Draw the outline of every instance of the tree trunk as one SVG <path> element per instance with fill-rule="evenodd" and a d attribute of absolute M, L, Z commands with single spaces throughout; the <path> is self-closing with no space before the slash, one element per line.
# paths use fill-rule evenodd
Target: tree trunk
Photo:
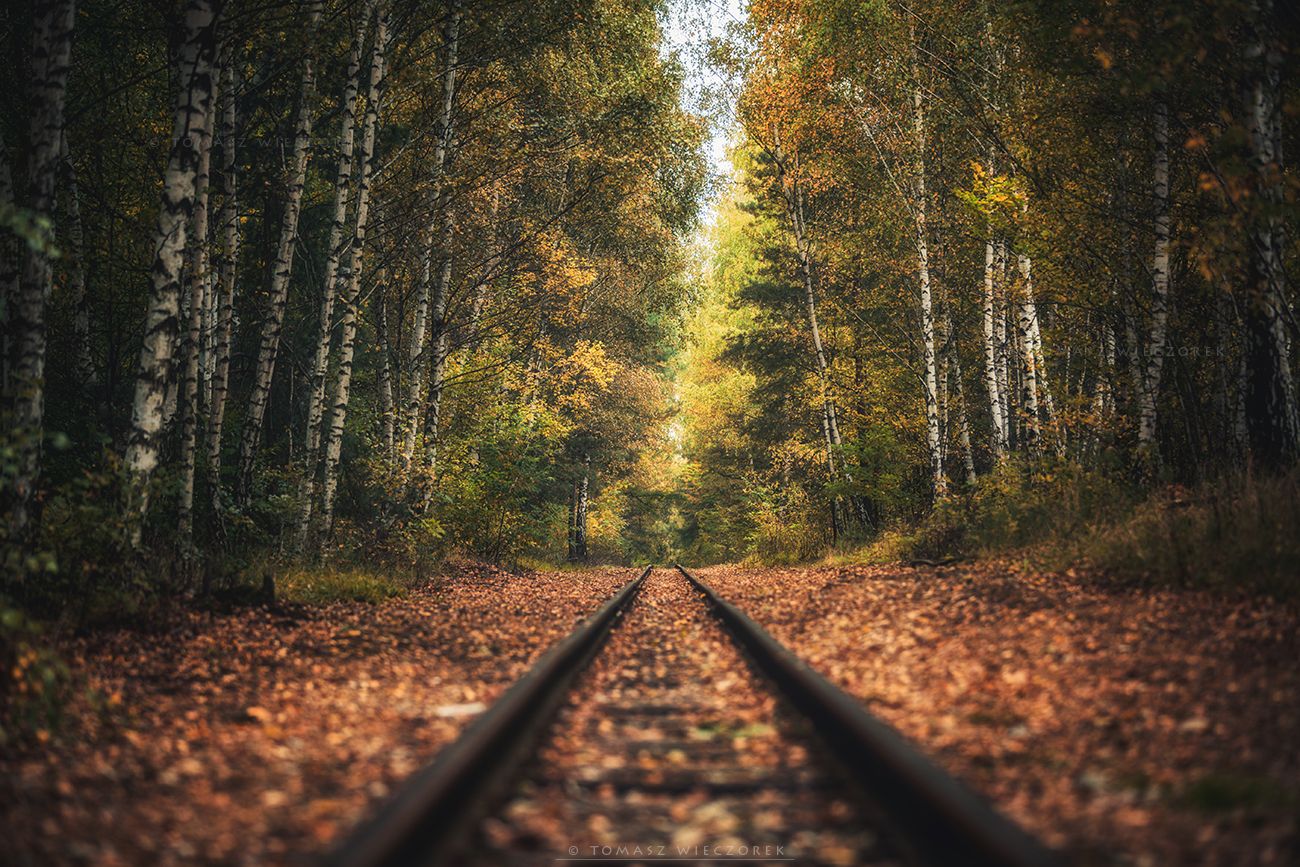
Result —
<path fill-rule="evenodd" d="M 4 417 L 8 418 L 13 408 L 13 396 L 11 383 L 13 346 L 11 330 L 23 258 L 19 240 L 12 232 L 0 231 L 0 401 L 2 401 Z M 0 208 L 14 208 L 17 204 L 12 172 L 6 141 L 0 127 Z"/>
<path fill-rule="evenodd" d="M 96 384 L 97 376 L 92 360 L 89 323 L 90 317 L 86 284 L 86 256 L 83 224 L 81 219 L 79 187 L 77 173 L 70 154 L 66 132 L 61 138 L 61 164 L 65 189 L 66 209 L 70 249 L 68 259 L 68 287 L 73 314 L 74 364 L 79 383 L 84 389 Z"/>
<path fill-rule="evenodd" d="M 917 78 L 913 93 L 913 120 L 916 139 L 915 218 L 915 240 L 919 286 L 924 373 L 925 400 L 927 427 L 927 444 L 930 457 L 933 495 L 936 501 L 947 494 L 947 483 L 943 462 L 940 418 L 938 400 L 938 377 L 934 321 L 928 247 L 926 165 L 926 135 L 924 98 L 919 82 L 919 72 L 914 59 L 914 74 Z"/>
<path fill-rule="evenodd" d="M 945 344 L 945 355 L 949 361 L 950 371 L 954 384 L 952 391 L 955 395 L 956 412 L 958 421 L 958 442 L 962 452 L 964 479 L 968 487 L 976 483 L 976 472 L 972 445 L 959 350 L 949 317 L 946 311 L 948 302 L 945 302 L 944 324 Z"/>
<path fill-rule="evenodd" d="M 998 314 L 998 306 L 995 300 L 995 245 L 991 237 L 985 244 L 985 261 L 981 307 L 983 327 L 983 347 L 984 361 L 983 378 L 989 401 L 991 421 L 991 438 L 990 447 L 995 463 L 1000 462 L 1005 456 L 1008 447 L 1005 417 L 1003 413 L 1003 401 L 1000 391 L 996 319 Z"/>
<path fill-rule="evenodd" d="M 327 538 L 332 530 L 333 510 L 337 487 L 337 475 L 349 402 L 358 319 L 363 262 L 370 208 L 371 180 L 383 83 L 388 35 L 388 10 L 386 6 L 380 11 L 374 37 L 356 196 L 355 223 L 348 268 L 349 280 L 343 300 L 345 307 L 342 321 L 337 375 L 324 457 L 320 522 L 322 539 Z M 378 287 L 376 291 L 384 291 L 384 287 Z"/>
<path fill-rule="evenodd" d="M 386 454 L 391 454 L 394 447 L 395 431 L 395 418 L 394 391 L 392 373 L 392 351 L 389 338 L 387 304 L 386 293 L 376 292 L 376 328 L 377 348 L 380 354 L 380 366 L 378 377 L 381 440 Z M 386 282 L 386 275 L 382 270 L 378 278 L 381 288 Z"/>
<path fill-rule="evenodd" d="M 1155 240 L 1152 264 L 1153 293 L 1151 300 L 1151 318 L 1145 366 L 1143 370 L 1138 429 L 1139 453 L 1144 475 L 1151 479 L 1157 474 L 1160 462 L 1157 434 L 1158 403 L 1166 340 L 1170 268 L 1169 255 L 1170 232 L 1169 192 L 1168 105 L 1161 98 L 1153 109 L 1153 199 Z"/>
<path fill-rule="evenodd" d="M 1008 318 L 1010 310 L 1008 291 L 1008 254 L 1005 240 L 997 243 L 997 263 L 995 276 L 994 311 L 994 336 L 996 351 L 997 381 L 1003 440 L 1008 453 L 1015 447 L 1011 437 L 1014 431 L 1013 418 L 1014 405 L 1013 400 L 1014 391 L 1012 377 L 1011 352 L 1008 337 Z"/>
<path fill-rule="evenodd" d="M 838 467 L 835 454 L 842 446 L 830 366 L 823 342 L 818 316 L 812 245 L 806 226 L 805 194 L 799 175 L 798 153 L 793 155 L 795 165 L 793 174 L 786 172 L 785 157 L 779 142 L 774 146 L 783 198 L 796 250 L 814 356 L 819 376 L 822 402 L 823 428 L 827 445 L 828 481 L 850 481 L 848 474 Z M 833 497 L 831 506 L 834 528 L 837 535 L 841 528 L 839 497 Z"/>
<path fill-rule="evenodd" d="M 180 283 L 188 223 L 194 206 L 196 174 L 200 165 L 202 132 L 211 107 L 214 86 L 212 65 L 215 43 L 216 10 L 211 0 L 189 0 L 183 14 L 185 38 L 178 51 L 180 84 L 176 100 L 171 152 L 165 174 L 155 240 L 148 310 L 134 394 L 132 420 L 125 463 L 134 478 L 135 518 L 132 533 L 133 544 L 139 545 L 144 515 L 148 506 L 148 482 L 159 461 L 159 436 L 164 420 L 164 403 L 177 345 Z"/>
<path fill-rule="evenodd" d="M 591 460 L 589 455 L 584 455 L 580 474 L 574 483 L 571 525 L 571 539 L 568 559 L 572 562 L 585 562 L 588 558 L 588 520 L 590 473 Z"/>
<path fill-rule="evenodd" d="M 245 423 L 241 438 L 236 496 L 242 502 L 247 502 L 251 494 L 253 475 L 279 347 L 297 237 L 297 231 L 311 142 L 315 88 L 313 57 L 309 53 L 304 57 L 295 126 L 294 144 L 287 181 L 285 206 L 269 289 L 270 307 L 262 327 L 258 355 Z M 315 0 L 310 8 L 309 29 L 314 37 L 322 9 L 322 0 Z"/>
<path fill-rule="evenodd" d="M 1248 285 L 1243 307 L 1246 367 L 1245 410 L 1252 459 L 1267 467 L 1283 465 L 1300 453 L 1300 430 L 1287 327 L 1286 276 L 1283 263 L 1284 229 L 1282 214 L 1284 199 L 1284 166 L 1282 148 L 1281 55 L 1272 0 L 1255 0 L 1251 5 L 1244 51 L 1248 74 L 1245 92 L 1246 123 L 1249 135 L 1249 160 L 1253 175 L 1255 204 L 1250 225 Z"/>
<path fill-rule="evenodd" d="M 1017 260 L 1020 277 L 1020 295 L 1017 320 L 1017 339 L 1020 351 L 1022 384 L 1021 393 L 1021 410 L 1025 444 L 1031 451 L 1038 446 L 1040 430 L 1037 356 L 1034 350 L 1033 332 L 1037 317 L 1033 293 L 1030 257 L 1018 253 Z"/>
<path fill-rule="evenodd" d="M 408 381 L 405 401 L 400 459 L 403 470 L 408 470 L 415 452 L 425 398 L 425 367 L 433 367 L 426 357 L 429 347 L 439 342 L 441 325 L 438 309 L 441 298 L 441 319 L 445 319 L 447 288 L 442 278 L 451 265 L 448 257 L 438 272 L 438 290 L 435 295 L 433 268 L 436 249 L 444 257 L 448 256 L 446 244 L 450 231 L 445 173 L 453 131 L 452 126 L 458 62 L 461 9 L 458 0 L 452 0 L 450 13 L 444 32 L 442 83 L 438 136 L 431 168 L 432 212 L 427 230 L 421 277 L 416 303 L 414 325 L 408 362 Z M 433 321 L 434 334 L 430 337 L 430 317 Z"/>
<path fill-rule="evenodd" d="M 192 539 L 197 437 L 200 410 L 199 398 L 200 353 L 209 284 L 207 247 L 208 237 L 208 210 L 211 149 L 217 104 L 215 84 L 199 142 L 199 161 L 195 179 L 195 202 L 191 223 L 186 279 L 190 301 L 183 376 L 183 412 L 181 454 L 182 477 L 178 516 L 178 529 L 182 547 L 188 547 Z"/>
<path fill-rule="evenodd" d="M 234 56 L 227 56 L 223 70 L 223 90 L 225 94 L 221 132 L 223 199 L 219 222 L 222 234 L 219 274 L 220 291 L 215 313 L 212 372 L 209 393 L 206 459 L 209 494 L 214 513 L 218 513 L 221 505 L 221 450 L 225 411 L 228 399 L 230 359 L 234 324 L 234 307 L 240 234 L 237 192 L 237 169 L 236 154 L 237 120 L 235 96 Z"/>
<path fill-rule="evenodd" d="M 353 168 L 354 139 L 362 50 L 374 6 L 373 0 L 365 6 L 352 46 L 341 103 L 342 111 L 333 211 L 322 283 L 316 350 L 310 375 L 307 417 L 305 426 L 302 473 L 298 492 L 299 514 L 296 541 L 297 551 L 305 550 L 309 533 L 319 458 L 319 451 L 335 302 L 338 288 L 338 267 L 341 256 Z"/>
<path fill-rule="evenodd" d="M 53 265 L 49 250 L 53 240 L 55 192 L 64 130 L 64 109 L 76 12 L 73 0 L 38 0 L 35 6 L 31 56 L 31 92 L 33 112 L 30 121 L 27 207 L 38 220 L 48 220 L 38 247 L 27 245 L 8 324 L 13 358 L 7 401 L 12 409 L 11 428 L 16 458 L 8 511 L 12 539 L 27 533 L 30 502 L 41 471 L 44 412 L 46 348 L 46 314 L 52 287 Z"/>

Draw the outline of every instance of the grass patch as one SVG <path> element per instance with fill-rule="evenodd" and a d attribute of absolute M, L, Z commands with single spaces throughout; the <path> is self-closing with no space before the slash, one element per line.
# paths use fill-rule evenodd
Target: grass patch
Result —
<path fill-rule="evenodd" d="M 323 568 L 293 568 L 278 574 L 276 578 L 276 590 L 278 597 L 286 601 L 314 605 L 345 601 L 375 603 L 406 595 L 407 584 L 398 578 L 357 568 Z"/>
<path fill-rule="evenodd" d="M 916 525 L 888 530 L 861 547 L 831 554 L 825 562 L 832 565 L 877 564 L 911 560 L 1023 555 L 1039 568 L 1059 570 L 1078 564 L 1091 565 L 1112 576 L 1137 583 L 1248 592 L 1290 599 L 1300 597 L 1300 469 L 1273 476 L 1236 475 L 1193 487 L 1170 485 L 1150 492 L 1098 472 L 1067 465 L 1036 469 L 1012 463 L 984 478 L 974 488 L 952 495 Z"/>
<path fill-rule="evenodd" d="M 1119 576 L 1153 579 L 1174 585 L 1228 590 L 1245 589 L 1282 598 L 1300 599 L 1300 472 L 1294 471 L 1280 476 L 1264 477 L 1242 476 L 1192 489 L 1172 488 L 1159 492 L 1135 508 L 1124 520 L 1092 528 L 1076 545 L 1075 556 Z"/>
<path fill-rule="evenodd" d="M 1171 800 L 1179 806 L 1204 812 L 1215 813 L 1230 812 L 1238 809 L 1285 808 L 1296 806 L 1298 799 L 1295 791 L 1289 790 L 1270 778 L 1228 773 L 1213 773 L 1202 777 L 1192 782 Z"/>

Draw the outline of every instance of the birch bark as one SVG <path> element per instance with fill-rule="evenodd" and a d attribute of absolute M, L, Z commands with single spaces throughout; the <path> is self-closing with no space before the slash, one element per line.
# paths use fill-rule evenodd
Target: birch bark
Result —
<path fill-rule="evenodd" d="M 1033 331 L 1037 317 L 1032 285 L 1031 258 L 1023 254 L 1017 254 L 1017 262 L 1020 278 L 1020 294 L 1017 319 L 1017 338 L 1020 350 L 1022 383 L 1021 394 L 1021 410 L 1025 444 L 1030 451 L 1038 447 L 1040 431 L 1037 354 L 1034 350 Z"/>
<path fill-rule="evenodd" d="M 222 72 L 222 89 L 225 95 L 221 132 L 223 200 L 219 220 L 222 236 L 219 270 L 219 299 L 215 306 L 215 315 L 212 371 L 206 435 L 206 463 L 210 498 L 215 513 L 221 505 L 221 458 L 222 436 L 228 393 L 240 233 L 237 188 L 237 108 L 235 98 L 235 60 L 227 55 Z"/>
<path fill-rule="evenodd" d="M 217 12 L 211 0 L 188 0 L 183 16 L 185 38 L 178 51 L 180 82 L 175 106 L 172 145 L 164 180 L 156 233 L 147 316 L 134 393 L 132 420 L 124 464 L 134 477 L 136 518 L 132 531 L 132 543 L 139 545 L 143 518 L 148 506 L 148 482 L 159 461 L 159 436 L 164 422 L 164 405 L 178 339 L 180 282 L 188 222 L 194 206 L 195 178 L 199 167 L 202 131 L 210 110 L 214 87 L 212 64 L 215 47 L 214 34 Z"/>
<path fill-rule="evenodd" d="M 361 63 L 362 48 L 374 8 L 373 0 L 365 6 L 351 49 L 341 103 L 342 113 L 332 218 L 323 273 L 315 356 L 311 370 L 303 453 L 304 458 L 298 493 L 299 515 L 296 544 L 299 551 L 305 549 L 309 532 L 319 457 L 319 452 L 335 303 L 338 292 L 338 266 L 342 253 L 353 167 L 354 135 Z"/>
<path fill-rule="evenodd" d="M 66 132 L 61 138 L 61 162 L 68 222 L 69 254 L 67 258 L 70 302 L 73 309 L 74 364 L 80 384 L 85 388 L 96 384 L 97 376 L 92 360 L 89 323 L 90 318 L 86 283 L 87 279 L 83 223 L 81 219 L 79 186 L 76 169 L 70 154 Z"/>
<path fill-rule="evenodd" d="M 345 306 L 341 327 L 338 368 L 324 456 L 320 521 L 322 538 L 327 538 L 331 532 L 343 435 L 349 403 L 355 347 L 364 252 L 370 208 L 371 181 L 379 114 L 381 103 L 388 35 L 388 9 L 379 11 L 373 46 L 356 196 L 354 232 L 350 252 L 348 271 L 349 280 L 343 300 Z M 376 291 L 385 291 L 381 285 Z"/>
<path fill-rule="evenodd" d="M 1166 341 L 1170 269 L 1169 256 L 1170 231 L 1169 194 L 1168 112 L 1167 102 L 1160 98 L 1154 107 L 1153 118 L 1153 220 L 1155 237 L 1152 264 L 1151 318 L 1145 363 L 1143 370 L 1138 429 L 1139 457 L 1146 475 L 1153 478 L 1159 468 L 1160 457 L 1156 438 L 1158 402 Z"/>
<path fill-rule="evenodd" d="M 242 502 L 246 502 L 251 494 L 253 475 L 279 347 L 297 237 L 297 230 L 310 152 L 315 96 L 315 76 L 313 58 L 309 52 L 304 58 L 295 125 L 294 142 L 287 182 L 285 206 L 269 289 L 270 306 L 262 327 L 258 355 L 246 418 L 241 438 L 236 496 Z M 322 11 L 322 0 L 313 0 L 309 13 L 309 31 L 314 36 Z"/>
<path fill-rule="evenodd" d="M 55 194 L 64 129 L 64 110 L 75 20 L 74 0 L 42 0 L 36 3 L 31 48 L 30 78 L 33 113 L 30 120 L 27 206 L 36 218 L 49 221 L 40 245 L 25 247 L 16 292 L 11 297 L 8 327 L 13 357 L 8 396 L 16 456 L 9 511 L 10 530 L 15 537 L 27 531 L 31 499 L 40 474 L 44 426 L 46 343 L 46 313 L 52 289 L 53 264 L 50 252 L 53 236 Z"/>
<path fill-rule="evenodd" d="M 1006 422 L 1003 412 L 1003 400 L 1000 390 L 998 363 L 998 343 L 997 328 L 998 306 L 995 300 L 996 285 L 995 278 L 995 244 L 991 238 L 986 241 L 981 308 L 983 332 L 983 357 L 984 361 L 983 378 L 988 397 L 992 423 L 991 440 L 991 452 L 996 463 L 1004 459 L 1008 448 Z"/>
<path fill-rule="evenodd" d="M 916 62 L 914 42 L 913 71 L 915 79 L 913 94 L 913 120 L 916 150 L 916 175 L 915 182 L 914 223 L 920 303 L 928 450 L 930 457 L 933 496 L 937 501 L 947 494 L 947 482 L 943 461 L 938 393 L 938 378 L 934 320 L 928 246 L 926 164 L 927 135 L 924 98 L 919 80 L 919 66 Z"/>
<path fill-rule="evenodd" d="M 387 303 L 386 293 L 377 291 L 376 310 L 376 335 L 380 359 L 380 367 L 378 375 L 378 384 L 380 411 L 380 436 L 386 454 L 391 454 L 394 447 L 395 433 L 395 420 L 394 391 L 392 371 L 392 350 L 389 337 Z M 386 274 L 382 270 L 378 277 L 380 288 L 386 284 Z"/>
<path fill-rule="evenodd" d="M 200 411 L 199 396 L 200 354 L 209 283 L 207 247 L 208 235 L 208 209 L 211 150 L 217 104 L 215 84 L 199 141 L 199 160 L 195 178 L 195 203 L 191 221 L 186 279 L 190 301 L 183 376 L 183 409 L 181 453 L 181 490 L 178 508 L 178 529 L 182 546 L 188 546 L 192 539 L 197 437 Z"/>
<path fill-rule="evenodd" d="M 1249 157 L 1257 205 L 1250 228 L 1249 283 L 1244 311 L 1246 368 L 1245 401 L 1248 435 L 1253 459 L 1265 465 L 1279 465 L 1300 453 L 1300 429 L 1287 323 L 1286 276 L 1283 263 L 1284 231 L 1282 216 L 1284 197 L 1284 167 L 1282 147 L 1281 51 L 1273 0 L 1254 0 L 1249 5 L 1244 57 L 1249 76 L 1245 90 L 1246 123 L 1249 136 Z"/>
<path fill-rule="evenodd" d="M 427 229 L 420 284 L 416 302 L 414 325 L 408 361 L 407 392 L 405 399 L 400 459 L 403 470 L 408 470 L 414 455 L 425 398 L 425 368 L 434 366 L 425 358 L 430 346 L 438 344 L 445 317 L 447 288 L 444 282 L 444 273 L 449 280 L 450 260 L 447 256 L 446 245 L 450 232 L 450 225 L 445 177 L 453 131 L 452 127 L 459 54 L 461 10 L 458 0 L 453 0 L 444 33 L 442 84 L 438 135 L 431 168 L 432 196 L 432 212 Z M 446 260 L 438 269 L 436 294 L 433 271 L 436 249 Z"/>

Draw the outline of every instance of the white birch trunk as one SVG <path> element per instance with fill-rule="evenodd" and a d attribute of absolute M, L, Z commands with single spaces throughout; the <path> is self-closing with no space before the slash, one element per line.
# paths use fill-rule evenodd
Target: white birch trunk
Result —
<path fill-rule="evenodd" d="M 1155 238 L 1152 265 L 1151 317 L 1141 391 L 1138 432 L 1139 456 L 1146 474 L 1153 477 L 1158 470 L 1160 459 L 1157 438 L 1158 401 L 1165 350 L 1170 272 L 1169 246 L 1170 242 L 1168 125 L 1168 106 L 1161 98 L 1153 109 L 1153 205 Z"/>
<path fill-rule="evenodd" d="M 296 542 L 297 551 L 304 550 L 308 541 L 320 452 L 320 443 L 335 302 L 338 290 L 337 271 L 343 247 L 353 167 L 354 138 L 362 49 L 375 3 L 366 4 L 351 50 L 342 100 L 339 151 L 332 219 L 323 274 L 316 349 L 310 376 L 307 417 L 305 427 L 302 474 L 298 489 L 299 517 Z"/>
<path fill-rule="evenodd" d="M 68 224 L 69 254 L 67 258 L 70 302 L 73 312 L 74 363 L 79 383 L 84 389 L 96 384 L 97 376 L 92 360 L 89 323 L 90 319 L 86 282 L 86 256 L 83 225 L 80 212 L 80 199 L 77 173 L 69 151 L 66 132 L 61 138 L 61 159 Z"/>
<path fill-rule="evenodd" d="M 985 246 L 985 261 L 981 302 L 984 362 L 983 377 L 988 396 L 992 425 L 991 450 L 995 463 L 1004 459 L 1008 446 L 1008 439 L 998 367 L 998 339 L 997 330 L 998 306 L 995 299 L 996 288 L 995 273 L 996 250 L 993 240 L 988 239 Z"/>
<path fill-rule="evenodd" d="M 210 499 L 215 513 L 219 511 L 221 500 L 221 451 L 225 412 L 228 399 L 230 360 L 233 330 L 239 244 L 240 239 L 236 155 L 237 120 L 235 96 L 234 57 L 228 55 L 223 71 L 223 91 L 225 95 L 221 126 L 223 198 L 219 221 L 222 235 L 218 299 L 215 305 L 215 314 L 212 369 L 206 438 L 206 460 Z"/>
<path fill-rule="evenodd" d="M 392 352 L 388 329 L 387 297 L 385 292 L 376 292 L 376 334 L 380 359 L 378 378 L 381 441 L 387 454 L 391 454 L 394 447 L 395 433 L 395 418 L 394 391 L 391 360 Z M 381 289 L 386 283 L 386 274 L 381 270 L 378 279 Z"/>
<path fill-rule="evenodd" d="M 190 302 L 183 374 L 183 413 L 181 447 L 181 489 L 178 507 L 178 529 L 182 546 L 188 548 L 192 538 L 196 458 L 200 411 L 199 396 L 200 358 L 204 318 L 208 306 L 207 293 L 209 284 L 207 245 L 208 235 L 208 210 L 211 150 L 217 105 L 215 83 L 199 142 L 199 161 L 195 179 L 195 202 L 191 222 L 186 279 L 188 283 Z"/>
<path fill-rule="evenodd" d="M 1250 77 L 1245 92 L 1246 125 L 1249 135 L 1249 160 L 1254 176 L 1255 207 L 1250 232 L 1250 285 L 1243 311 L 1247 366 L 1245 407 L 1252 458 L 1265 465 L 1280 465 L 1300 454 L 1300 416 L 1291 365 L 1291 350 L 1288 332 L 1287 280 L 1284 266 L 1285 228 L 1283 221 L 1284 189 L 1284 165 L 1282 142 L 1281 39 L 1273 0 L 1254 0 L 1249 4 L 1248 31 L 1242 52 Z"/>
<path fill-rule="evenodd" d="M 165 174 L 156 234 L 148 309 L 133 402 L 133 412 L 125 463 L 135 480 L 136 519 L 133 529 L 133 543 L 139 545 L 143 518 L 148 506 L 148 482 L 159 461 L 159 436 L 164 420 L 164 403 L 177 345 L 180 283 L 188 223 L 194 204 L 196 174 L 199 167 L 202 131 L 208 116 L 214 88 L 212 64 L 214 49 L 215 14 L 211 0 L 188 0 L 184 13 L 185 38 L 178 52 L 180 83 L 176 102 L 171 152 Z"/>
<path fill-rule="evenodd" d="M 31 499 L 40 474 L 44 426 L 46 339 L 46 313 L 52 289 L 53 265 L 48 246 L 53 240 L 55 192 L 64 130 L 64 110 L 75 20 L 74 0 L 41 0 L 35 4 L 31 60 L 31 92 L 33 113 L 30 119 L 27 206 L 36 218 L 49 221 L 39 249 L 29 244 L 23 251 L 22 267 L 13 301 L 8 323 L 13 361 L 9 386 L 13 443 L 16 453 L 9 512 L 12 538 L 27 532 Z"/>
<path fill-rule="evenodd" d="M 461 9 L 454 1 L 445 31 L 439 128 L 431 169 L 432 195 L 432 211 L 427 232 L 408 363 L 407 392 L 405 400 L 400 459 L 403 470 L 409 470 L 415 451 L 425 399 L 425 367 L 434 367 L 425 356 L 432 344 L 436 354 L 445 315 L 447 286 L 443 275 L 449 280 L 450 259 L 446 244 L 451 233 L 445 176 L 452 136 L 453 114 L 458 68 Z M 435 251 L 438 247 L 446 262 L 439 270 L 435 294 L 433 269 Z M 431 318 L 434 333 L 430 335 Z"/>
<path fill-rule="evenodd" d="M 324 458 L 320 520 L 322 538 L 327 538 L 332 530 L 333 511 L 337 487 L 337 475 L 349 402 L 359 310 L 358 305 L 362 279 L 363 259 L 370 208 L 371 178 L 383 83 L 388 35 L 388 11 L 385 7 L 379 14 L 375 33 L 357 186 L 354 233 L 350 252 L 348 273 L 349 279 L 344 300 L 345 307 L 341 327 L 338 367 Z"/>
<path fill-rule="evenodd" d="M 1020 277 L 1020 292 L 1017 321 L 1017 340 L 1020 351 L 1022 384 L 1021 393 L 1021 406 L 1024 440 L 1028 450 L 1032 451 L 1038 447 L 1040 431 L 1037 357 L 1034 350 L 1033 331 L 1037 318 L 1032 286 L 1031 259 L 1027 255 L 1017 254 L 1017 261 Z"/>
<path fill-rule="evenodd" d="M 312 55 L 304 56 L 295 128 L 294 144 L 287 181 L 285 206 L 269 289 L 270 306 L 262 328 L 253 384 L 248 403 L 248 411 L 241 438 L 236 496 L 242 502 L 246 502 L 251 494 L 253 475 L 280 342 L 297 237 L 297 229 L 310 153 L 315 89 L 315 75 Z M 322 2 L 316 0 L 311 7 L 309 25 L 313 38 L 321 13 Z"/>
<path fill-rule="evenodd" d="M 997 381 L 1003 439 L 1009 453 L 1012 448 L 1013 414 L 1014 410 L 1011 353 L 1008 336 L 1008 320 L 1010 309 L 1008 291 L 1008 253 L 1005 241 L 999 241 L 996 246 L 997 254 L 996 280 L 994 298 L 994 337 L 997 355 Z"/>
<path fill-rule="evenodd" d="M 842 447 L 842 439 L 838 423 L 838 418 L 830 367 L 823 343 L 817 311 L 817 302 L 813 266 L 812 244 L 807 232 L 803 190 L 796 171 L 786 198 L 800 266 L 805 305 L 820 382 L 827 445 L 828 477 L 833 481 L 841 479 L 834 454 Z M 833 509 L 838 515 L 838 497 L 832 505 Z"/>
<path fill-rule="evenodd" d="M 928 246 L 926 164 L 926 135 L 924 98 L 919 83 L 919 73 L 914 60 L 914 76 L 918 76 L 913 93 L 913 118 L 916 141 L 916 168 L 914 213 L 915 219 L 915 240 L 919 286 L 927 431 L 927 444 L 930 457 L 933 494 L 937 501 L 947 494 L 947 482 L 943 462 L 940 417 L 938 401 L 938 375 Z"/>

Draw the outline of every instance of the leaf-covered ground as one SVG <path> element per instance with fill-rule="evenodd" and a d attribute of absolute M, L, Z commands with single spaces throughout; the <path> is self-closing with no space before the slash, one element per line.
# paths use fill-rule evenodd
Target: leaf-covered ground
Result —
<path fill-rule="evenodd" d="M 1300 611 L 1268 601 L 1234 600 L 1203 593 L 1112 588 L 1077 576 L 1044 576 L 1004 563 L 940 568 L 704 569 L 699 576 L 741 607 L 812 665 L 926 749 L 943 765 L 1079 864 L 1224 865 L 1300 863 Z"/>
<path fill-rule="evenodd" d="M 709 853 L 748 864 L 779 864 L 785 858 L 818 865 L 898 867 L 877 831 L 815 748 L 801 719 L 783 710 L 767 684 L 750 672 L 739 649 L 677 571 L 656 568 L 594 662 L 578 682 L 512 800 L 482 825 L 472 866 L 552 864 L 559 858 L 612 856 L 690 859 L 706 865 Z"/>
<path fill-rule="evenodd" d="M 341 603 L 314 608 L 244 609 L 231 614 L 184 613 L 153 633 L 120 631 L 69 642 L 62 649 L 81 688 L 65 724 L 49 742 L 0 757 L 0 861 L 7 865 L 277 864 L 322 850 L 444 745 L 479 711 L 525 671 L 534 658 L 635 574 L 630 569 L 517 575 L 466 564 L 400 598 L 379 604 Z"/>

